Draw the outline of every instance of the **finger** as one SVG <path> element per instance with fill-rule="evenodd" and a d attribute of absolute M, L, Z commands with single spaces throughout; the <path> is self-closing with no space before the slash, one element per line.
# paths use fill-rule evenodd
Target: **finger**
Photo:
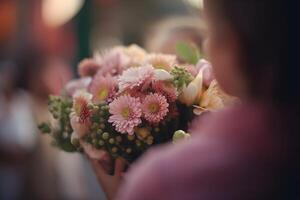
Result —
<path fill-rule="evenodd" d="M 125 160 L 121 158 L 117 158 L 115 162 L 115 172 L 114 172 L 116 176 L 120 176 L 121 178 L 123 171 L 124 171 L 126 166 L 126 162 Z"/>
<path fill-rule="evenodd" d="M 105 180 L 108 176 L 107 172 L 106 171 L 102 165 L 99 161 L 94 159 L 90 159 L 90 161 L 94 170 L 95 171 L 97 176 L 102 183 L 102 180 Z"/>

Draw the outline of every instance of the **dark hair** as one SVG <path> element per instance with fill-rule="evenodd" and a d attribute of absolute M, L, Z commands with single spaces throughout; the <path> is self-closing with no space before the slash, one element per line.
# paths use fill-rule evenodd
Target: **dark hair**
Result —
<path fill-rule="evenodd" d="M 286 0 L 206 0 L 210 6 L 222 21 L 223 20 L 231 26 L 237 34 L 242 45 L 242 49 L 245 62 L 242 71 L 250 90 L 250 94 L 257 97 L 268 98 L 276 103 L 285 104 L 300 103 L 300 89 L 297 83 L 298 79 L 298 67 L 293 59 L 297 58 L 292 55 L 293 49 L 291 47 L 292 42 L 296 42 L 299 37 L 292 37 L 292 33 L 291 28 L 299 28 L 291 22 L 300 18 L 292 17 L 289 12 L 292 12 L 289 7 L 292 1 Z M 293 13 L 299 16 L 299 11 Z"/>

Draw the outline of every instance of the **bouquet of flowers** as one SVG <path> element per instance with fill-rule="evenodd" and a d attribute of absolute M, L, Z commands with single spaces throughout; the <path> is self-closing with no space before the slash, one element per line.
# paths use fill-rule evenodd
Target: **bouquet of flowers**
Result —
<path fill-rule="evenodd" d="M 187 133 L 177 130 L 187 130 L 188 123 L 196 116 L 206 111 L 213 111 L 221 108 L 231 99 L 220 90 L 217 83 L 212 76 L 210 64 L 204 60 L 198 61 L 199 57 L 197 51 L 193 51 L 193 55 L 184 50 L 185 46 L 179 47 L 179 55 L 181 50 L 181 56 L 148 53 L 143 49 L 135 45 L 116 47 L 101 54 L 97 54 L 92 58 L 85 59 L 78 64 L 78 71 L 80 78 L 72 81 L 67 84 L 61 96 L 49 96 L 49 109 L 55 119 L 53 123 L 43 123 L 38 126 L 43 133 L 50 134 L 53 138 L 53 144 L 67 152 L 84 152 L 94 159 L 100 159 L 106 151 L 112 158 L 121 157 L 131 163 L 149 148 L 154 145 L 171 141 L 178 138 L 188 137 Z"/>

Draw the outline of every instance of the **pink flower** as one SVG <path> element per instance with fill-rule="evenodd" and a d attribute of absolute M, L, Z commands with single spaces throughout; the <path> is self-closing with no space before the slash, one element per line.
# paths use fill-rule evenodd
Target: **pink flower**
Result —
<path fill-rule="evenodd" d="M 91 112 L 89 108 L 89 105 L 91 101 L 92 97 L 92 95 L 84 91 L 77 91 L 73 96 L 73 112 L 71 112 L 70 117 L 70 122 L 73 129 L 77 134 L 80 137 L 82 137 L 88 133 L 91 122 L 90 121 Z"/>
<path fill-rule="evenodd" d="M 91 77 L 84 77 L 86 78 L 82 78 L 74 80 L 73 80 L 68 83 L 67 84 L 64 89 L 65 89 L 66 94 L 71 97 L 75 94 L 76 91 L 82 90 L 86 90 L 91 82 L 92 81 Z"/>
<path fill-rule="evenodd" d="M 88 121 L 91 114 L 89 107 L 88 107 L 91 102 L 92 96 L 92 95 L 84 91 L 77 91 L 73 96 L 73 110 L 75 114 L 75 115 L 79 117 L 79 122 L 81 123 L 85 123 Z"/>
<path fill-rule="evenodd" d="M 177 90 L 172 83 L 163 81 L 155 81 L 152 86 L 155 92 L 159 93 L 163 95 L 171 102 L 175 102 L 177 99 L 178 94 Z"/>
<path fill-rule="evenodd" d="M 177 60 L 176 56 L 172 55 L 164 54 L 149 54 L 146 59 L 146 63 L 149 64 L 150 64 L 156 69 L 163 69 L 167 71 L 171 71 L 174 66 L 176 65 L 177 61 Z"/>
<path fill-rule="evenodd" d="M 89 122 L 87 123 L 81 123 L 80 121 L 80 117 L 77 116 L 73 114 L 71 114 L 70 119 L 71 126 L 74 131 L 79 138 L 81 138 L 87 134 L 88 134 L 89 130 L 90 123 Z"/>
<path fill-rule="evenodd" d="M 99 62 L 97 62 L 97 60 L 90 58 L 86 59 L 85 59 L 80 62 L 78 66 L 78 73 L 81 77 L 90 76 L 94 76 L 100 68 L 101 66 Z"/>
<path fill-rule="evenodd" d="M 198 73 L 201 69 L 205 70 L 203 72 L 203 82 L 206 87 L 209 87 L 211 83 L 215 78 L 213 73 L 213 69 L 211 64 L 206 60 L 204 59 L 202 59 L 197 63 L 196 68 L 198 71 Z"/>
<path fill-rule="evenodd" d="M 154 68 L 150 65 L 145 65 L 140 67 L 134 68 L 130 68 L 123 72 L 123 74 L 119 77 L 118 82 L 119 80 L 119 87 L 120 91 L 123 91 L 127 89 L 134 89 L 138 88 L 142 90 L 146 89 L 149 85 L 151 83 L 152 79 L 154 76 Z"/>
<path fill-rule="evenodd" d="M 113 124 L 118 132 L 123 133 L 127 133 L 131 135 L 134 134 L 134 128 L 140 124 L 142 122 L 141 119 L 142 114 L 141 105 L 139 98 L 135 98 L 128 95 L 123 95 L 114 100 L 113 102 L 109 104 L 109 111 L 111 115 L 108 121 Z"/>
<path fill-rule="evenodd" d="M 143 49 L 137 45 L 133 44 L 127 47 L 123 47 L 123 50 L 125 54 L 129 56 L 131 60 L 130 63 L 131 66 L 139 66 L 144 63 L 145 59 L 147 55 L 147 52 Z"/>
<path fill-rule="evenodd" d="M 164 119 L 164 118 L 167 114 L 169 110 L 168 109 L 169 103 L 168 105 L 167 100 L 163 95 L 156 93 L 148 95 L 147 95 L 143 102 L 143 106 L 142 108 L 144 116 L 145 119 L 151 123 L 158 123 L 162 120 Z"/>
<path fill-rule="evenodd" d="M 97 104 L 101 102 L 106 101 L 111 98 L 113 97 L 113 96 L 116 92 L 116 80 L 115 78 L 110 76 L 111 75 L 104 76 L 100 73 L 97 73 L 94 78 L 90 85 L 89 90 L 89 91 L 93 96 L 93 103 L 95 103 Z"/>
<path fill-rule="evenodd" d="M 117 47 L 103 54 L 101 61 L 101 67 L 99 71 L 102 75 L 113 75 L 111 76 L 119 75 L 126 69 L 129 67 L 131 61 L 129 56 L 125 54 L 121 47 Z"/>

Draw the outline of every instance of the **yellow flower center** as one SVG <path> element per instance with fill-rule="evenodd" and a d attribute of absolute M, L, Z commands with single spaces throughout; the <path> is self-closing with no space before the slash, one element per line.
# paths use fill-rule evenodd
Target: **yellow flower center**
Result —
<path fill-rule="evenodd" d="M 102 88 L 104 89 L 100 89 L 97 96 L 98 100 L 103 101 L 101 100 L 105 100 L 108 96 L 109 93 L 107 88 Z"/>
<path fill-rule="evenodd" d="M 81 106 L 77 103 L 77 105 L 75 102 L 74 108 L 76 115 L 80 115 L 81 110 Z"/>
<path fill-rule="evenodd" d="M 130 109 L 127 107 L 123 109 L 121 113 L 122 117 L 123 117 L 127 119 L 130 115 Z"/>
<path fill-rule="evenodd" d="M 159 105 L 156 103 L 150 103 L 148 106 L 149 111 L 152 113 L 156 113 L 159 109 Z"/>
<path fill-rule="evenodd" d="M 78 114 L 78 117 L 81 113 L 82 109 L 85 104 L 85 101 L 83 99 L 79 98 L 80 99 L 76 99 L 74 102 L 74 107 L 73 105 L 74 109 L 74 110 L 77 116 Z"/>

